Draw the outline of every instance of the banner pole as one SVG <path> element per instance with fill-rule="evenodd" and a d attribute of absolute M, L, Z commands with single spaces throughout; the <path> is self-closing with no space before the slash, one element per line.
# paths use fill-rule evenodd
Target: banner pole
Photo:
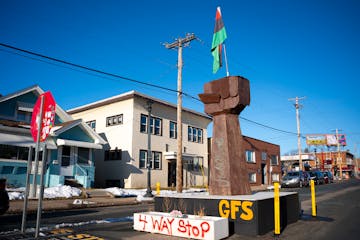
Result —
<path fill-rule="evenodd" d="M 36 225 L 35 238 L 38 238 L 40 229 L 41 216 L 42 208 L 42 203 L 44 192 L 44 176 L 47 163 L 47 159 L 46 155 L 47 153 L 46 149 L 46 145 L 45 142 L 43 146 L 42 165 L 40 179 L 40 190 L 38 198 L 38 203 L 37 214 Z"/>
<path fill-rule="evenodd" d="M 225 43 L 223 43 L 224 50 L 224 54 L 226 69 L 226 73 L 227 77 L 229 77 L 229 73 L 228 64 L 226 50 Z"/>
<path fill-rule="evenodd" d="M 29 149 L 27 166 L 26 185 L 25 192 L 23 210 L 22 220 L 21 231 L 23 233 L 25 233 L 26 227 L 26 219 L 28 203 L 29 192 L 30 182 L 30 178 L 32 163 L 32 150 L 33 148 L 31 146 L 27 149 Z"/>

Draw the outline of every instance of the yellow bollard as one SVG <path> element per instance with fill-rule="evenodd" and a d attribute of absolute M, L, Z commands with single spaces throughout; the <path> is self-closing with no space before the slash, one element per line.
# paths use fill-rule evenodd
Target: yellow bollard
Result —
<path fill-rule="evenodd" d="M 280 183 L 276 182 L 274 184 L 274 235 L 280 235 L 280 206 L 279 189 L 279 184 Z"/>
<path fill-rule="evenodd" d="M 311 180 L 310 182 L 311 190 L 311 194 L 312 210 L 312 217 L 316 217 L 316 204 L 315 191 L 314 180 Z"/>
<path fill-rule="evenodd" d="M 156 185 L 156 195 L 159 195 L 160 193 L 160 182 L 157 182 Z"/>

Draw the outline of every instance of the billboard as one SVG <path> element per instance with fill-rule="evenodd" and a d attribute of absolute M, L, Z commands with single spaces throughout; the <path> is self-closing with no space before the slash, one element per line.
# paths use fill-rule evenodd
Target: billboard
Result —
<path fill-rule="evenodd" d="M 309 145 L 326 145 L 327 142 L 326 139 L 325 135 L 315 134 L 317 135 L 307 135 L 306 138 L 306 144 Z"/>
<path fill-rule="evenodd" d="M 340 146 L 346 146 L 346 135 L 344 134 L 338 134 L 338 140 L 336 134 L 312 134 L 310 135 L 306 135 L 306 144 L 309 145 L 320 145 L 335 146 L 339 143 Z"/>
<path fill-rule="evenodd" d="M 346 135 L 344 134 L 338 134 L 338 140 L 336 134 L 327 134 L 326 137 L 327 141 L 327 145 L 330 146 L 337 146 L 338 142 L 340 146 L 346 146 Z"/>

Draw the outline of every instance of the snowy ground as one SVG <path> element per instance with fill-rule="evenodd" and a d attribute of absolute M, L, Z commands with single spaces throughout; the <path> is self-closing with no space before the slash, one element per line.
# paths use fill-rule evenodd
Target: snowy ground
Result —
<path fill-rule="evenodd" d="M 44 198 L 52 199 L 55 198 L 72 198 L 77 197 L 81 195 L 81 190 L 77 188 L 68 186 L 59 186 L 55 187 L 45 188 L 44 193 Z M 137 197 L 137 201 L 142 201 L 147 199 L 143 197 L 145 194 L 147 189 L 125 189 L 115 187 L 111 188 L 103 189 L 113 194 L 114 196 L 119 197 L 127 197 L 132 196 Z M 25 188 L 18 188 L 16 189 L 7 189 L 9 196 L 9 200 L 17 200 L 24 199 Z M 183 194 L 208 194 L 205 189 L 201 189 L 195 188 L 193 189 L 183 190 Z M 176 194 L 176 191 L 165 190 L 161 190 L 160 193 L 162 195 L 169 195 Z M 155 194 L 155 191 L 152 193 Z"/>

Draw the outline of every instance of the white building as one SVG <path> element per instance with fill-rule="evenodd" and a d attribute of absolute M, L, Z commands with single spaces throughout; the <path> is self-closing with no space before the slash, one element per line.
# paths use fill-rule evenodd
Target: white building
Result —
<path fill-rule="evenodd" d="M 148 122 L 148 102 L 152 101 L 151 119 L 150 123 L 151 131 L 151 145 L 152 157 L 151 184 L 153 188 L 158 181 L 164 187 L 175 186 L 176 182 L 177 118 L 176 105 L 143 94 L 135 91 L 132 91 L 95 102 L 69 110 L 68 113 L 72 115 L 74 119 L 80 118 L 87 123 L 101 136 L 109 143 L 108 148 L 98 152 L 104 157 L 96 162 L 95 185 L 99 187 L 114 186 L 129 188 L 143 188 L 147 186 L 147 174 L 146 163 L 148 144 L 147 126 Z M 207 185 L 208 167 L 207 128 L 212 119 L 207 115 L 187 109 L 183 109 L 182 117 L 183 127 L 183 182 L 185 187 Z"/>

